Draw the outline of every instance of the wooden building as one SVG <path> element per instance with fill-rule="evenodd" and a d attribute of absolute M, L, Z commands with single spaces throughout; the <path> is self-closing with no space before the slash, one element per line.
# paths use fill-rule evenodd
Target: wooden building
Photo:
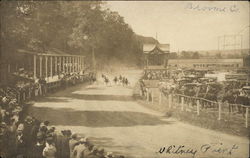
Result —
<path fill-rule="evenodd" d="M 144 69 L 165 69 L 168 63 L 168 59 L 170 52 L 170 48 L 169 44 L 144 44 L 143 47 L 144 66 Z"/>

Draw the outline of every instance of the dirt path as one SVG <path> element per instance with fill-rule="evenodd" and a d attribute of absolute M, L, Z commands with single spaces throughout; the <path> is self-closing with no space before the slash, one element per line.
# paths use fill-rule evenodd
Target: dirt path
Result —
<path fill-rule="evenodd" d="M 29 112 L 41 120 L 50 120 L 51 124 L 57 128 L 57 130 L 70 129 L 74 132 L 90 137 L 93 142 L 98 146 L 103 147 L 107 150 L 133 157 L 147 158 L 164 157 L 173 158 L 184 157 L 188 158 L 195 157 L 220 158 L 224 157 L 239 158 L 247 158 L 249 151 L 249 140 L 246 138 L 229 135 L 197 127 L 177 121 L 171 118 L 165 118 L 159 113 L 143 107 L 133 100 L 132 95 L 132 89 L 120 86 L 113 86 L 109 87 L 101 84 L 88 86 L 80 86 L 68 89 L 54 94 L 34 103 Z M 175 144 L 175 150 L 170 150 L 174 152 L 179 146 L 184 145 L 182 148 L 186 153 L 178 154 L 174 153 L 170 154 L 166 153 L 159 154 L 160 147 L 168 147 Z M 129 75 L 132 81 L 136 81 L 138 77 L 138 72 L 131 72 Z M 210 148 L 204 154 L 201 150 L 201 146 L 209 143 Z M 202 150 L 209 146 L 205 145 Z M 193 154 L 189 152 L 193 149 Z"/>

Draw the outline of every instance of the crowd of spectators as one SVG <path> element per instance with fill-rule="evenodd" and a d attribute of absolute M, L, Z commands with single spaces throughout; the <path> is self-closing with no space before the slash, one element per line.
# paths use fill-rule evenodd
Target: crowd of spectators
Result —
<path fill-rule="evenodd" d="M 47 92 L 48 84 L 44 78 L 40 78 L 37 82 L 33 82 L 30 80 L 25 79 L 16 81 L 11 84 L 0 86 L 0 156 L 3 158 L 121 158 L 124 156 L 117 156 L 93 145 L 87 137 L 78 137 L 77 134 L 72 134 L 70 130 L 65 130 L 58 132 L 55 127 L 49 125 L 49 121 L 41 121 L 33 117 L 26 114 L 25 110 L 26 101 L 38 96 L 44 96 Z M 75 73 L 64 75 L 59 81 L 60 83 L 58 88 L 64 87 L 63 88 L 87 81 L 91 82 L 95 81 L 95 73 L 87 73 L 83 75 Z"/>
<path fill-rule="evenodd" d="M 18 112 L 16 117 L 11 117 L 10 122 L 1 121 L 0 142 L 0 153 L 1 157 L 6 158 L 123 158 L 124 156 L 119 155 L 115 155 L 110 152 L 105 152 L 104 149 L 93 145 L 89 140 L 89 138 L 84 137 L 80 137 L 76 134 L 72 134 L 70 130 L 63 130 L 59 133 L 54 126 L 49 126 L 49 121 L 44 121 L 42 122 L 31 116 L 27 116 L 23 119 L 18 117 Z"/>

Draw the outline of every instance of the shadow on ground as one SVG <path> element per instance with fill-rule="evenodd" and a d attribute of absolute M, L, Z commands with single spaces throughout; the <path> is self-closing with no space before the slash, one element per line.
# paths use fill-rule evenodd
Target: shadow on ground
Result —
<path fill-rule="evenodd" d="M 34 101 L 37 102 L 42 103 L 45 102 L 51 102 L 62 103 L 69 102 L 70 98 L 66 98 L 54 97 L 47 97 L 43 98 L 39 98 Z"/>
<path fill-rule="evenodd" d="M 125 155 L 126 157 L 127 158 L 134 158 L 131 154 L 123 152 L 126 151 L 138 149 L 138 146 L 134 146 L 130 145 L 131 146 L 125 146 L 117 145 L 114 143 L 114 139 L 113 138 L 105 137 L 88 137 L 88 140 L 93 144 L 99 148 L 104 148 L 105 150 L 109 149 L 107 150 L 112 150 L 115 155 Z M 83 137 L 86 135 L 78 133 L 80 134 L 78 134 L 79 137 Z"/>
<path fill-rule="evenodd" d="M 134 97 L 132 96 L 114 95 L 99 95 L 77 94 L 69 94 L 67 95 L 63 95 L 56 97 L 55 96 L 42 98 L 37 99 L 36 102 L 41 102 L 39 103 L 46 102 L 57 102 L 55 103 L 64 102 L 70 102 L 68 101 L 72 99 L 87 100 L 104 101 L 133 101 L 134 99 Z"/>
<path fill-rule="evenodd" d="M 45 107 L 30 107 L 28 111 L 31 115 L 35 116 L 40 120 L 48 120 L 52 123 L 50 124 L 55 126 L 59 125 L 66 126 L 75 126 L 98 127 L 126 127 L 142 125 L 152 125 L 169 124 L 173 122 L 170 122 L 161 120 L 159 117 L 145 113 L 135 112 L 121 111 L 123 112 L 115 111 L 76 111 L 72 109 L 68 108 L 64 108 L 56 109 Z"/>
<path fill-rule="evenodd" d="M 88 100 L 105 101 L 109 100 L 116 101 L 132 101 L 133 99 L 133 97 L 132 96 L 116 95 L 105 95 L 99 94 L 97 95 L 93 94 L 87 95 L 89 94 L 68 94 L 70 95 L 66 95 L 62 97 L 67 97 L 71 99 L 75 99 Z"/>

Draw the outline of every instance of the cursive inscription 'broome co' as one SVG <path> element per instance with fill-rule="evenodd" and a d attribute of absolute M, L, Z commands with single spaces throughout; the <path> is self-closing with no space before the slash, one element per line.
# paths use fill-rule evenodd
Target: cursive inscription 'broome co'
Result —
<path fill-rule="evenodd" d="M 190 2 L 189 4 L 188 2 L 185 8 L 190 10 L 201 11 L 219 12 L 228 12 L 235 13 L 240 11 L 240 10 L 236 5 L 222 6 L 223 7 L 219 6 L 221 7 L 215 6 L 208 6 L 200 4 L 198 4 Z"/>

